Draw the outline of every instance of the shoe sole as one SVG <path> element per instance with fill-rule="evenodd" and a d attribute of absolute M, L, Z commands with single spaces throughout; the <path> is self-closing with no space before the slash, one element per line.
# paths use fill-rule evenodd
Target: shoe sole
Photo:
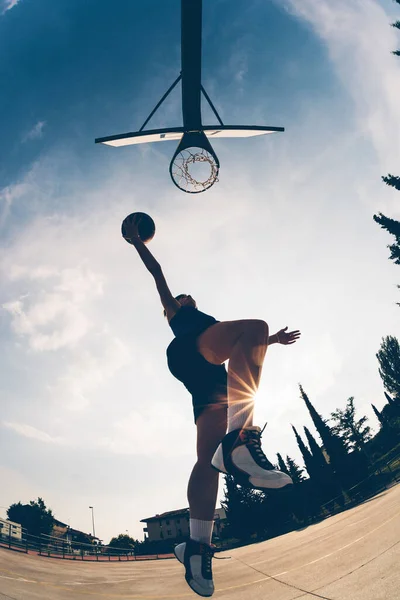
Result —
<path fill-rule="evenodd" d="M 263 487 L 254 485 L 250 480 L 250 478 L 244 474 L 240 476 L 236 474 L 232 476 L 230 473 L 217 468 L 211 462 L 211 467 L 216 471 L 225 475 L 231 475 L 238 484 L 249 488 L 276 493 L 278 493 L 284 490 L 292 489 L 294 483 L 288 483 L 278 488 L 274 487 Z"/>
<path fill-rule="evenodd" d="M 186 581 L 190 588 L 197 594 L 202 597 L 210 597 L 213 595 L 214 591 L 210 594 L 211 593 L 206 594 L 202 593 L 193 587 L 189 581 L 185 578 Z M 175 551 L 175 547 L 174 550 L 174 554 L 177 559 L 180 563 L 184 565 L 184 563 L 180 560 Z"/>

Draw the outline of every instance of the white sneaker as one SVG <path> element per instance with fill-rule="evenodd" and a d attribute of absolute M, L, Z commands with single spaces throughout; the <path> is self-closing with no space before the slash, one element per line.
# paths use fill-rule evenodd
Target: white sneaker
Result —
<path fill-rule="evenodd" d="M 211 464 L 218 471 L 232 475 L 237 483 L 249 487 L 260 489 L 276 490 L 281 489 L 293 483 L 292 479 L 287 474 L 276 469 L 272 463 L 268 460 L 261 448 L 261 437 L 262 431 L 257 425 L 243 429 L 238 429 L 228 433 L 222 440 L 213 456 Z"/>
<path fill-rule="evenodd" d="M 201 596 L 206 597 L 212 596 L 214 592 L 214 586 L 212 576 L 211 562 L 214 554 L 214 549 L 210 545 L 190 539 L 178 545 L 174 549 L 174 553 L 177 559 L 184 565 L 186 570 L 185 575 L 185 579 L 192 590 Z"/>

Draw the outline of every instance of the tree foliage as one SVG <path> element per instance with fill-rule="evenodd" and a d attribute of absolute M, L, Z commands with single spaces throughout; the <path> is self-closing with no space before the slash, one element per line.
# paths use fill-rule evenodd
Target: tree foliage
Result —
<path fill-rule="evenodd" d="M 232 476 L 228 475 L 225 478 L 225 500 L 221 502 L 221 506 L 225 509 L 230 536 L 240 539 L 247 539 L 253 534 L 257 532 L 262 525 L 262 512 L 261 508 L 262 500 L 261 494 L 253 489 L 237 485 Z"/>
<path fill-rule="evenodd" d="M 398 399 L 400 399 L 400 349 L 399 342 L 395 336 L 388 336 L 384 338 L 383 337 L 380 349 L 376 355 L 379 363 L 379 372 L 385 388 L 388 392 L 392 394 Z"/>
<path fill-rule="evenodd" d="M 228 524 L 224 530 L 224 536 L 237 538 L 241 540 L 249 540 L 253 533 L 264 538 L 273 536 L 282 533 L 287 524 L 293 517 L 290 500 L 286 499 L 284 492 L 278 496 L 272 494 L 243 486 L 237 484 L 232 476 L 225 475 L 225 497 L 220 505 L 225 509 Z"/>
<path fill-rule="evenodd" d="M 20 502 L 12 504 L 7 510 L 7 516 L 9 520 L 21 524 L 22 527 L 27 530 L 29 534 L 37 536 L 41 535 L 50 535 L 52 531 L 54 523 L 54 518 L 51 509 L 47 509 L 43 499 L 39 497 L 36 501 L 30 501 L 30 503 L 24 505 Z"/>
<path fill-rule="evenodd" d="M 347 460 L 348 454 L 345 445 L 339 436 L 332 432 L 331 428 L 327 425 L 327 421 L 322 418 L 315 409 L 301 385 L 299 385 L 301 396 L 305 403 L 309 411 L 318 433 L 323 443 L 324 448 L 329 457 L 330 464 L 337 476 L 341 484 L 346 488 L 354 483 L 355 474 L 350 468 Z"/>
<path fill-rule="evenodd" d="M 304 469 L 298 466 L 293 459 L 289 456 L 287 456 L 286 459 L 287 469 L 288 473 L 292 479 L 294 484 L 300 484 L 305 478 L 303 474 Z"/>
<path fill-rule="evenodd" d="M 308 473 L 311 478 L 315 473 L 315 469 L 314 464 L 313 457 L 309 449 L 308 449 L 295 428 L 292 424 L 292 428 L 294 433 L 300 450 L 302 454 L 305 466 Z"/>
<path fill-rule="evenodd" d="M 289 472 L 287 467 L 280 453 L 277 453 L 278 461 L 278 469 L 283 472 L 289 475 Z"/>
<path fill-rule="evenodd" d="M 378 215 L 374 215 L 373 218 L 382 228 L 387 230 L 391 234 L 395 237 L 395 243 L 387 246 L 391 253 L 389 259 L 394 261 L 395 264 L 400 264 L 400 222 L 394 219 L 387 217 L 381 213 L 378 213 Z"/>
<path fill-rule="evenodd" d="M 398 19 L 396 22 L 392 23 L 392 26 L 398 29 L 400 29 L 400 22 Z M 393 51 L 394 56 L 395 55 L 400 56 L 400 50 L 397 50 Z M 393 0 L 397 3 L 400 4 L 400 0 Z"/>
<path fill-rule="evenodd" d="M 137 543 L 133 538 L 126 534 L 120 534 L 116 537 L 113 537 L 110 541 L 108 545 L 109 548 L 114 549 L 114 552 L 118 552 L 118 550 L 122 550 L 122 553 L 125 553 L 127 551 L 133 551 Z"/>
<path fill-rule="evenodd" d="M 368 418 L 365 416 L 358 420 L 356 419 L 354 401 L 354 397 L 350 397 L 347 401 L 345 410 L 337 409 L 331 413 L 331 418 L 335 424 L 332 428 L 333 432 L 340 436 L 347 448 L 351 450 L 357 449 L 365 452 L 365 444 L 372 438 L 371 429 L 367 424 Z"/>

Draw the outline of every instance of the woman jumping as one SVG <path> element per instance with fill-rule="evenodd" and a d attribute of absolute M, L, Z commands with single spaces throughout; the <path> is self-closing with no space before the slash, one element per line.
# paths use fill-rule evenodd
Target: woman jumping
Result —
<path fill-rule="evenodd" d="M 261 448 L 261 429 L 253 425 L 254 397 L 258 387 L 264 358 L 268 346 L 275 343 L 287 345 L 294 343 L 300 336 L 299 330 L 287 332 L 287 327 L 270 336 L 266 321 L 251 319 L 219 322 L 213 317 L 198 310 L 195 301 L 190 295 L 182 294 L 176 297 L 171 294 L 160 265 L 139 236 L 137 219 L 131 234 L 131 240 L 148 271 L 152 274 L 169 324 L 175 336 L 167 350 L 167 361 L 170 372 L 185 385 L 192 396 L 194 419 L 197 429 L 197 461 L 190 476 L 187 493 L 190 512 L 190 539 L 176 546 L 174 550 L 176 556 L 186 569 L 185 578 L 191 589 L 201 596 L 211 596 L 214 591 L 211 562 L 214 552 L 211 543 L 220 472 L 232 475 L 237 483 L 255 488 L 273 490 L 279 489 L 293 483 L 288 474 L 278 471 L 267 458 Z M 228 372 L 223 364 L 228 360 Z"/>

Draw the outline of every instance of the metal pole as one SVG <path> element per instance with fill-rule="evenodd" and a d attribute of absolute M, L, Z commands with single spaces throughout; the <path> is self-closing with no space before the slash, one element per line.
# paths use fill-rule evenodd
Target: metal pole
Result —
<path fill-rule="evenodd" d="M 181 79 L 181 74 L 180 74 L 161 99 L 152 111 L 146 120 L 143 124 L 139 131 L 143 131 L 144 128 L 154 114 L 169 94 Z"/>
<path fill-rule="evenodd" d="M 202 0 L 181 0 L 181 64 L 182 86 L 182 105 L 183 121 L 184 127 L 190 130 L 196 130 L 201 129 L 202 124 L 201 113 L 201 56 L 202 14 Z"/>
<path fill-rule="evenodd" d="M 93 534 L 93 538 L 95 538 L 95 532 L 94 517 L 94 513 L 93 506 L 89 506 L 89 510 L 90 508 L 92 512 L 92 522 Z"/>

